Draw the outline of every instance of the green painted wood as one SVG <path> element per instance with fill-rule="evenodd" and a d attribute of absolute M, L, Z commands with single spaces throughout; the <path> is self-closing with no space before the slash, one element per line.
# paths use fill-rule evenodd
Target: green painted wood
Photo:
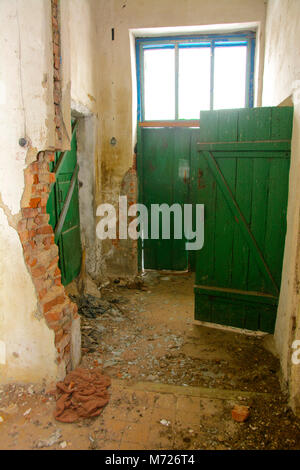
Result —
<path fill-rule="evenodd" d="M 195 203 L 205 203 L 205 236 L 204 247 L 196 254 L 196 286 L 202 286 L 195 289 L 195 318 L 199 320 L 272 333 L 274 329 L 281 275 L 286 225 L 286 215 L 290 158 L 290 145 L 293 110 L 289 108 L 258 108 L 228 111 L 201 112 L 200 134 L 197 143 L 199 157 L 192 162 L 193 173 L 191 193 Z M 197 184 L 196 174 L 201 171 L 201 185 Z"/>
<path fill-rule="evenodd" d="M 215 248 L 214 271 L 214 284 L 218 286 L 221 282 L 224 287 L 229 287 L 231 283 L 232 257 L 232 251 L 234 231 L 234 225 L 227 222 L 232 218 L 231 213 L 231 209 L 224 198 L 223 189 L 218 182 L 217 178 L 214 179 L 217 181 L 216 196 L 215 219 Z M 237 162 L 235 158 L 225 160 L 220 160 L 219 163 L 222 173 L 226 181 L 231 194 L 235 194 L 235 188 L 236 170 Z M 206 158 L 210 171 L 212 171 L 211 162 Z"/>
<path fill-rule="evenodd" d="M 273 292 L 277 294 L 279 293 L 278 287 L 275 281 L 268 265 L 250 229 L 246 219 L 239 206 L 233 194 L 225 172 L 225 167 L 222 172 L 212 153 L 210 152 L 202 152 L 207 161 L 210 169 L 224 197 L 233 216 L 233 220 L 237 223 L 247 242 L 250 250 L 267 282 L 269 289 Z M 220 235 L 220 239 L 218 245 L 225 246 L 225 252 L 228 247 L 226 243 L 226 237 L 225 228 L 224 226 L 223 231 Z M 226 169 L 230 175 L 230 169 L 227 164 Z M 217 207 L 217 214 L 219 214 L 219 210 Z M 226 276 L 228 269 L 226 265 Z M 229 219 L 228 214 L 225 220 Z M 223 253 L 223 257 L 228 255 Z"/>
<path fill-rule="evenodd" d="M 149 217 L 148 226 L 150 232 L 151 224 L 151 204 L 165 204 L 171 205 L 175 203 L 180 204 L 183 211 L 183 205 L 189 202 L 191 197 L 190 190 L 190 181 L 192 176 L 191 159 L 192 148 L 196 154 L 196 142 L 199 129 L 181 128 L 139 128 L 138 134 L 137 157 L 139 202 L 145 204 L 148 209 Z M 171 213 L 171 240 L 163 240 L 161 232 L 158 240 L 148 239 L 139 242 L 139 266 L 150 269 L 184 271 L 188 269 L 189 264 L 192 270 L 195 265 L 195 255 L 186 251 L 185 247 L 184 226 L 182 226 L 183 238 L 179 240 L 174 238 L 173 227 L 173 217 Z"/>
<path fill-rule="evenodd" d="M 223 157 L 230 156 L 230 152 L 234 152 L 239 151 L 247 157 L 248 152 L 258 151 L 261 158 L 272 158 L 272 152 L 277 151 L 283 152 L 276 158 L 285 158 L 289 159 L 290 157 L 291 144 L 290 141 L 271 141 L 267 142 L 227 142 L 205 143 L 199 142 L 197 146 L 199 151 L 204 150 L 210 151 L 214 151 L 222 152 Z"/>
<path fill-rule="evenodd" d="M 293 107 L 266 107 L 262 108 L 246 108 L 235 110 L 205 111 L 201 111 L 199 142 L 242 142 L 265 141 L 279 141 L 283 140 L 287 141 L 291 140 L 293 114 Z"/>
<path fill-rule="evenodd" d="M 237 300 L 250 302 L 253 303 L 273 305 L 278 305 L 278 297 L 273 296 L 266 294 L 260 294 L 256 292 L 238 290 L 221 288 L 216 288 L 212 287 L 212 288 L 205 286 L 200 286 L 196 285 L 194 288 L 194 292 L 196 293 L 223 298 L 231 299 L 233 298 Z"/>
<path fill-rule="evenodd" d="M 49 168 L 56 173 L 56 180 L 51 189 L 47 205 L 47 211 L 50 215 L 50 224 L 56 234 L 55 240 L 59 249 L 59 266 L 61 271 L 62 283 L 65 285 L 69 284 L 79 274 L 81 267 L 81 259 L 82 253 L 80 235 L 79 200 L 77 161 L 76 127 L 73 124 L 73 131 L 70 150 L 65 152 L 56 152 L 55 161 Z M 64 221 L 58 232 L 57 229 L 62 216 L 64 215 Z M 67 198 L 70 198 L 66 213 L 62 214 L 66 206 Z M 73 188 L 70 188 L 72 180 L 73 175 Z"/>
<path fill-rule="evenodd" d="M 258 330 L 270 333 L 273 333 L 276 320 L 277 303 L 263 301 L 259 298 L 255 300 L 245 296 L 237 297 L 232 294 L 227 296 L 218 295 L 218 292 L 208 293 L 200 289 L 195 291 L 195 319 L 201 321 L 215 323 L 227 326 L 251 330 Z"/>

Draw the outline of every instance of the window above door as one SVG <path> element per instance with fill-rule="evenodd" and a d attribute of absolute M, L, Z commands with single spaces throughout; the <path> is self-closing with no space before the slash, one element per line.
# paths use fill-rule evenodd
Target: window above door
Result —
<path fill-rule="evenodd" d="M 136 44 L 138 94 L 138 122 L 169 121 L 199 120 L 200 111 L 207 110 L 253 107 L 253 88 L 255 45 L 255 32 L 241 32 L 222 35 L 209 35 L 193 36 L 137 38 Z"/>

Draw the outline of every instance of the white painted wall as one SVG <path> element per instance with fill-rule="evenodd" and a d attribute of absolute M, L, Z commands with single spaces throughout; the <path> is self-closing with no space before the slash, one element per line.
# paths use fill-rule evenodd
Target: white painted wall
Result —
<path fill-rule="evenodd" d="M 267 12 L 266 31 L 266 46 L 263 91 L 263 106 L 276 106 L 290 98 L 294 104 L 294 116 L 289 193 L 287 221 L 287 230 L 280 299 L 275 334 L 275 340 L 281 361 L 284 382 L 289 386 L 292 407 L 300 413 L 300 365 L 293 365 L 291 361 L 292 351 L 291 346 L 293 341 L 300 338 L 300 294 L 299 290 L 300 284 L 299 274 L 300 252 L 300 127 L 300 83 L 296 82 L 300 80 L 300 0 L 269 0 Z"/>
<path fill-rule="evenodd" d="M 1 0 L 0 5 L 0 61 L 2 65 L 0 69 L 0 133 L 1 137 L 0 158 L 1 194 L 3 201 L 14 214 L 19 211 L 24 184 L 23 169 L 24 169 L 27 150 L 20 147 L 18 141 L 20 137 L 26 137 L 30 142 L 31 147 L 41 150 L 48 148 L 54 142 L 52 56 L 49 51 L 52 46 L 51 39 L 50 4 L 47 0 Z"/>
<path fill-rule="evenodd" d="M 43 380 L 52 381 L 57 377 L 58 370 L 55 361 L 56 351 L 54 345 L 54 331 L 49 329 L 44 319 L 37 316 L 37 303 L 35 291 L 31 278 L 25 265 L 22 247 L 16 230 L 10 226 L 4 211 L 0 208 L 0 332 L 0 340 L 5 346 L 5 354 L 0 362 L 0 383 L 17 382 L 39 382 Z"/>
<path fill-rule="evenodd" d="M 45 378 L 51 380 L 59 373 L 55 362 L 55 351 L 53 333 L 47 327 L 44 319 L 39 319 L 37 314 L 36 292 L 24 262 L 23 251 L 16 228 L 20 212 L 20 203 L 24 188 L 24 168 L 36 158 L 37 151 L 49 148 L 54 145 L 54 126 L 52 56 L 51 2 L 47 0 L 1 0 L 0 5 L 0 94 L 0 276 L 0 341 L 3 354 L 0 361 L 0 382 L 15 381 L 39 381 Z M 29 143 L 26 148 L 21 148 L 18 143 L 20 137 L 26 137 Z"/>
<path fill-rule="evenodd" d="M 84 115 L 87 108 L 91 113 L 97 114 L 98 110 L 97 105 L 97 96 L 99 88 L 98 79 L 99 74 L 98 59 L 98 50 L 100 45 L 97 40 L 97 29 L 96 12 L 100 2 L 97 0 L 65 0 L 62 2 L 68 4 L 69 16 L 70 39 L 71 87 L 71 98 L 77 107 L 83 106 L 83 113 Z"/>

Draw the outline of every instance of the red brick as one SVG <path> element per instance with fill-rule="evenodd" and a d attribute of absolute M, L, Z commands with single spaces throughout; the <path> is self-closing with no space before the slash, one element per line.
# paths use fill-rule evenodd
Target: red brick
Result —
<path fill-rule="evenodd" d="M 54 90 L 53 96 L 54 98 L 54 102 L 55 104 L 59 104 L 61 100 L 61 98 L 60 91 Z M 57 115 L 56 117 L 58 117 Z"/>
<path fill-rule="evenodd" d="M 60 54 L 59 45 L 55 43 L 53 45 L 53 51 L 54 55 L 59 56 Z"/>
<path fill-rule="evenodd" d="M 38 172 L 39 168 L 38 166 L 38 162 L 33 162 L 29 167 L 30 172 L 33 174 L 39 173 Z"/>
<path fill-rule="evenodd" d="M 47 293 L 48 292 L 46 288 L 44 288 L 39 292 L 38 296 L 39 294 L 39 299 L 42 300 L 45 296 Z"/>
<path fill-rule="evenodd" d="M 62 312 L 59 310 L 52 310 L 46 313 L 45 314 L 46 321 L 50 323 L 59 321 L 62 317 Z M 56 334 L 55 337 L 56 339 Z"/>
<path fill-rule="evenodd" d="M 54 162 L 55 160 L 55 153 L 53 152 L 47 152 L 46 158 L 47 162 Z"/>
<path fill-rule="evenodd" d="M 24 231 L 19 233 L 20 238 L 22 243 L 24 243 L 31 240 L 36 234 L 35 230 L 26 230 Z"/>
<path fill-rule="evenodd" d="M 34 267 L 37 263 L 37 258 L 32 257 L 28 257 L 27 259 L 26 257 L 26 262 L 30 267 Z"/>
<path fill-rule="evenodd" d="M 19 232 L 19 236 L 22 243 L 23 243 L 29 240 L 29 234 L 28 230 L 26 230 L 22 232 Z"/>
<path fill-rule="evenodd" d="M 61 279 L 61 277 L 58 277 L 54 279 L 54 282 L 55 286 L 62 286 Z"/>
<path fill-rule="evenodd" d="M 31 198 L 29 204 L 30 207 L 33 208 L 37 208 L 38 204 L 40 203 L 41 199 L 40 197 L 34 197 L 36 198 Z"/>
<path fill-rule="evenodd" d="M 48 268 L 49 269 L 54 266 L 57 265 L 57 264 L 59 260 L 59 256 L 55 256 L 57 257 L 53 258 L 53 260 L 49 263 Z"/>
<path fill-rule="evenodd" d="M 37 234 L 52 234 L 53 232 L 53 230 L 51 226 L 49 225 L 45 225 L 43 226 L 38 228 L 36 231 Z"/>
<path fill-rule="evenodd" d="M 38 225 L 43 225 L 48 223 L 49 219 L 49 215 L 47 214 L 43 215 L 39 215 L 34 218 L 34 222 Z"/>
<path fill-rule="evenodd" d="M 36 248 L 37 245 L 35 240 L 29 240 L 28 242 L 30 246 L 30 247 L 32 250 Z"/>
<path fill-rule="evenodd" d="M 25 219 L 23 219 L 19 221 L 18 224 L 18 231 L 20 232 L 24 232 L 26 230 L 27 224 L 27 220 Z"/>
<path fill-rule="evenodd" d="M 22 211 L 23 216 L 26 218 L 33 218 L 37 215 L 39 214 L 39 210 L 36 208 L 23 208 Z"/>
<path fill-rule="evenodd" d="M 75 315 L 78 311 L 78 306 L 74 303 L 72 303 L 73 314 L 74 313 Z"/>
<path fill-rule="evenodd" d="M 60 41 L 60 38 L 59 31 L 55 31 L 53 34 L 53 42 L 58 45 L 59 45 Z"/>
<path fill-rule="evenodd" d="M 33 277 L 39 277 L 43 275 L 44 273 L 45 275 L 46 270 L 44 266 L 39 266 L 37 267 L 33 269 L 32 268 L 32 273 Z"/>
<path fill-rule="evenodd" d="M 54 69 L 54 80 L 58 80 L 59 82 L 60 78 L 60 70 Z"/>
<path fill-rule="evenodd" d="M 54 32 L 56 30 L 58 30 L 58 23 L 57 19 L 53 16 L 52 17 L 52 24 Z"/>
<path fill-rule="evenodd" d="M 59 268 L 57 267 L 54 272 L 54 277 L 60 276 L 61 274 L 61 272 Z"/>
<path fill-rule="evenodd" d="M 56 19 L 57 17 L 57 7 L 56 5 L 52 3 L 52 14 Z"/>
<path fill-rule="evenodd" d="M 249 408 L 248 406 L 240 405 L 235 405 L 231 412 L 233 420 L 234 420 L 238 422 L 243 422 L 247 420 L 250 414 Z"/>
<path fill-rule="evenodd" d="M 60 66 L 60 58 L 58 56 L 54 56 L 54 68 L 58 70 Z"/>
<path fill-rule="evenodd" d="M 34 174 L 33 177 L 33 184 L 38 184 L 39 182 L 38 174 Z"/>
<path fill-rule="evenodd" d="M 54 235 L 50 235 L 50 236 L 44 238 L 43 243 L 44 246 L 46 250 L 51 248 L 50 247 L 54 244 Z"/>
<path fill-rule="evenodd" d="M 43 306 L 43 312 L 46 313 L 52 308 L 57 305 L 62 304 L 63 304 L 65 300 L 65 296 L 64 295 L 60 295 L 58 296 L 57 296 L 53 299 L 50 301 L 46 302 Z"/>
<path fill-rule="evenodd" d="M 54 341 L 57 348 L 58 352 L 62 352 L 67 345 L 70 341 L 70 334 L 65 334 L 59 342 Z"/>
<path fill-rule="evenodd" d="M 64 335 L 63 330 L 60 328 L 57 332 L 56 330 L 55 337 L 55 344 L 58 344 L 60 342 Z"/>
<path fill-rule="evenodd" d="M 33 175 L 30 171 L 26 170 L 25 175 L 25 183 L 26 185 L 31 186 L 33 183 Z"/>

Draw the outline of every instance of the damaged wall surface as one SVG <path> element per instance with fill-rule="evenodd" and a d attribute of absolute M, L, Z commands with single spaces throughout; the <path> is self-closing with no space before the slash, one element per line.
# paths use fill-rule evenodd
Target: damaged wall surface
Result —
<path fill-rule="evenodd" d="M 40 380 L 46 376 L 53 378 L 56 374 L 54 332 L 48 329 L 45 320 L 37 316 L 37 301 L 34 286 L 26 267 L 21 244 L 16 228 L 20 215 L 20 203 L 24 188 L 24 171 L 29 159 L 34 159 L 38 149 L 47 148 L 53 144 L 55 136 L 53 97 L 52 56 L 51 4 L 45 1 L 37 2 L 33 0 L 19 1 L 3 0 L 0 5 L 1 36 L 0 54 L 1 62 L 7 65 L 1 69 L 0 76 L 1 97 L 0 112 L 0 131 L 2 143 L 0 157 L 1 230 L 0 287 L 0 340 L 4 343 L 6 351 L 0 365 L 0 381 L 19 380 Z M 28 156 L 28 149 L 20 147 L 18 141 L 22 136 L 30 139 L 31 149 Z M 34 18 L 31 12 L 35 8 Z M 34 41 L 34 36 L 40 40 Z"/>
<path fill-rule="evenodd" d="M 78 120 L 77 141 L 77 157 L 79 165 L 79 199 L 82 242 L 84 253 L 85 271 L 97 281 L 102 275 L 101 250 L 101 241 L 96 238 L 96 218 L 97 196 L 100 192 L 101 184 L 101 158 L 97 143 L 99 126 L 98 117 L 101 113 L 99 106 L 99 76 L 101 72 L 101 65 L 99 61 L 97 34 L 97 21 L 95 21 L 98 4 L 97 0 L 65 0 L 62 21 L 62 29 L 69 29 L 70 45 L 71 104 L 72 114 Z"/>
<path fill-rule="evenodd" d="M 299 270 L 300 260 L 300 155 L 300 53 L 298 45 L 300 40 L 299 25 L 300 21 L 299 0 L 269 0 L 266 27 L 266 50 L 263 95 L 263 106 L 276 106 L 287 101 L 294 105 L 294 118 L 292 144 L 287 223 L 287 230 L 280 297 L 275 334 L 275 341 L 280 356 L 284 383 L 289 387 L 291 403 L 295 411 L 300 412 L 300 366 L 292 363 L 293 342 L 300 339 L 300 274 Z"/>
<path fill-rule="evenodd" d="M 66 94 L 70 81 L 67 75 L 68 67 L 61 67 L 59 47 L 59 13 L 56 0 L 5 0 L 0 3 L 0 18 L 1 23 L 0 54 L 1 62 L 7 65 L 0 70 L 0 133 L 1 137 L 0 172 L 0 201 L 1 245 L 0 274 L 0 382 L 19 381 L 27 382 L 50 381 L 63 377 L 67 366 L 66 357 L 77 350 L 74 356 L 78 359 L 78 345 L 80 350 L 80 335 L 78 340 L 79 320 L 76 309 L 66 296 L 60 282 L 60 273 L 57 266 L 53 232 L 47 221 L 46 205 L 49 188 L 54 176 L 49 173 L 48 162 L 53 156 L 53 149 L 67 149 L 69 123 L 64 123 L 64 116 L 71 116 L 67 104 L 68 98 Z M 25 145 L 20 146 L 19 138 L 25 139 Z M 60 319 L 65 322 L 63 327 Z M 68 362 L 72 365 L 71 357 Z"/>

